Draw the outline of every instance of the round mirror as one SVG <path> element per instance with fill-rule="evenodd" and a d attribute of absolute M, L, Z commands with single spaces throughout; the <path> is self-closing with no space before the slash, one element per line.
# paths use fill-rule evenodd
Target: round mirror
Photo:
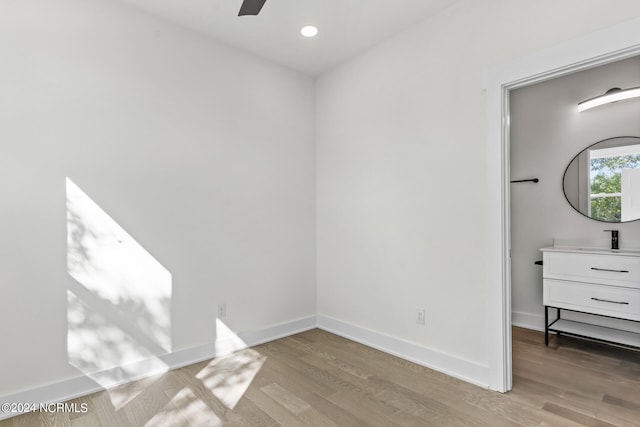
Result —
<path fill-rule="evenodd" d="M 632 221 L 640 219 L 640 137 L 615 137 L 598 142 L 588 147 L 575 156 L 566 169 L 563 180 L 563 188 L 566 199 L 576 211 L 595 220 L 615 223 Z"/>

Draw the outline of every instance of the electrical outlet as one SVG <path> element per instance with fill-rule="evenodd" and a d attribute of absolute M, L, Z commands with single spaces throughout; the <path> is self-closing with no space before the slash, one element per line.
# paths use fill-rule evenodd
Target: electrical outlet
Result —
<path fill-rule="evenodd" d="M 227 316 L 227 308 L 226 303 L 220 303 L 219 305 L 218 303 L 217 316 L 219 318 L 223 318 Z"/>
<path fill-rule="evenodd" d="M 425 309 L 423 308 L 416 308 L 416 323 L 418 324 L 425 325 Z"/>

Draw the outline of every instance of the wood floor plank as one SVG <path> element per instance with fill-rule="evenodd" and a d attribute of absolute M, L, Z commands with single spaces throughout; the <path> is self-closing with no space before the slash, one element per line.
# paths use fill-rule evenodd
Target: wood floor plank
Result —
<path fill-rule="evenodd" d="M 638 395 L 633 395 L 629 396 L 625 399 L 617 397 L 607 394 L 603 395 L 603 402 L 613 405 L 620 408 L 625 408 L 634 411 L 640 412 L 640 404 L 636 403 L 636 402 L 639 397 Z M 633 402 L 626 399 L 632 399 L 636 401 Z"/>
<path fill-rule="evenodd" d="M 514 328 L 513 339 L 514 390 L 506 394 L 492 392 L 413 363 L 318 329 L 267 343 L 223 357 L 191 365 L 171 372 L 72 400 L 70 404 L 87 404 L 89 412 L 30 413 L 0 422 L 0 427 L 70 426 L 74 427 L 185 426 L 310 426 L 314 427 L 413 426 L 517 427 L 530 426 L 573 427 L 638 427 L 640 418 L 640 352 L 622 349 L 565 337 L 553 337 L 550 347 L 543 345 L 543 333 Z"/>
<path fill-rule="evenodd" d="M 301 422 L 300 424 L 311 427 L 339 427 L 339 425 L 337 424 L 327 416 L 314 408 L 310 407 L 300 413 L 298 418 Z"/>
<path fill-rule="evenodd" d="M 553 403 L 547 403 L 543 406 L 543 410 L 558 415 L 564 419 L 573 421 L 581 425 L 591 427 L 616 427 L 616 425 L 612 424 L 578 412 Z"/>
<path fill-rule="evenodd" d="M 347 391 L 341 391 L 329 397 L 329 400 L 346 411 L 351 412 L 360 419 L 364 421 L 366 426 L 401 426 L 393 421 L 390 418 L 399 411 L 388 412 L 385 406 L 378 405 L 379 401 L 373 400 L 368 396 L 358 393 L 351 393 Z"/>
<path fill-rule="evenodd" d="M 276 421 L 278 425 L 289 426 L 294 426 L 300 424 L 299 418 L 287 408 L 260 389 L 251 388 L 247 390 L 245 397 Z"/>
<path fill-rule="evenodd" d="M 414 416 L 432 423 L 439 423 L 445 425 L 483 426 L 500 427 L 515 427 L 520 425 L 506 419 L 497 420 L 493 414 L 464 402 L 461 393 L 456 392 L 450 393 L 443 390 L 433 390 L 428 393 L 421 394 L 417 393 L 391 381 L 385 380 L 378 380 L 383 382 L 384 390 L 383 395 L 394 396 L 389 402 L 399 407 L 404 406 L 401 410 L 402 414 L 392 417 L 393 420 L 401 415 L 404 419 Z"/>
<path fill-rule="evenodd" d="M 309 404 L 291 393 L 276 383 L 273 383 L 259 389 L 262 391 L 274 400 L 293 413 L 293 414 L 298 415 L 305 410 L 310 408 Z"/>
<path fill-rule="evenodd" d="M 268 358 L 263 368 L 264 371 L 279 378 L 285 378 L 290 389 L 292 384 L 297 391 L 303 391 L 312 392 L 321 396 L 329 396 L 337 391 L 334 384 L 327 384 L 324 380 L 313 378 L 306 374 L 304 370 L 305 366 L 298 359 L 287 357 L 277 358 L 273 357 L 270 359 Z M 284 382 L 276 380 L 275 382 L 283 383 Z"/>
<path fill-rule="evenodd" d="M 77 417 L 71 420 L 71 427 L 101 427 L 97 415 L 94 413 L 89 413 L 81 417 Z"/>
<path fill-rule="evenodd" d="M 630 422 L 627 420 L 633 420 L 638 414 L 638 408 L 618 406 L 604 400 L 600 401 L 595 400 L 578 393 L 557 388 L 536 380 L 530 379 L 516 378 L 515 380 L 518 386 L 510 393 L 510 397 L 514 400 L 525 401 L 530 404 L 534 404 L 542 409 L 546 403 L 553 403 L 572 411 L 584 414 L 588 416 L 597 418 L 615 425 L 632 427 L 636 427 L 638 423 L 634 421 Z"/>
<path fill-rule="evenodd" d="M 92 397 L 89 403 L 89 407 L 91 411 L 97 414 L 97 417 L 101 425 L 106 426 L 129 425 L 133 425 L 132 421 L 127 416 L 124 412 L 115 410 L 109 396 L 108 391 L 100 393 L 95 393 Z"/>
<path fill-rule="evenodd" d="M 269 414 L 265 412 L 248 399 L 242 399 L 234 409 L 240 416 L 243 419 L 251 426 L 268 427 L 280 425 Z"/>

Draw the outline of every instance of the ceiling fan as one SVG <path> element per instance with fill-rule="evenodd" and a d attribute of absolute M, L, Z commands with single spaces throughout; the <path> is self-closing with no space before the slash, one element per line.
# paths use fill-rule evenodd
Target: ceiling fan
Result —
<path fill-rule="evenodd" d="M 262 8 L 266 0 L 244 0 L 240 9 L 238 16 L 253 15 L 258 15 Z"/>

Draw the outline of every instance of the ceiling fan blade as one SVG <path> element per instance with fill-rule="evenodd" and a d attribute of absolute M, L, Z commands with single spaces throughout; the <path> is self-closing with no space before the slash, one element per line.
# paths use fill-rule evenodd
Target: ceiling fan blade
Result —
<path fill-rule="evenodd" d="M 251 15 L 258 15 L 266 1 L 267 0 L 244 0 L 240 10 L 238 16 Z"/>

